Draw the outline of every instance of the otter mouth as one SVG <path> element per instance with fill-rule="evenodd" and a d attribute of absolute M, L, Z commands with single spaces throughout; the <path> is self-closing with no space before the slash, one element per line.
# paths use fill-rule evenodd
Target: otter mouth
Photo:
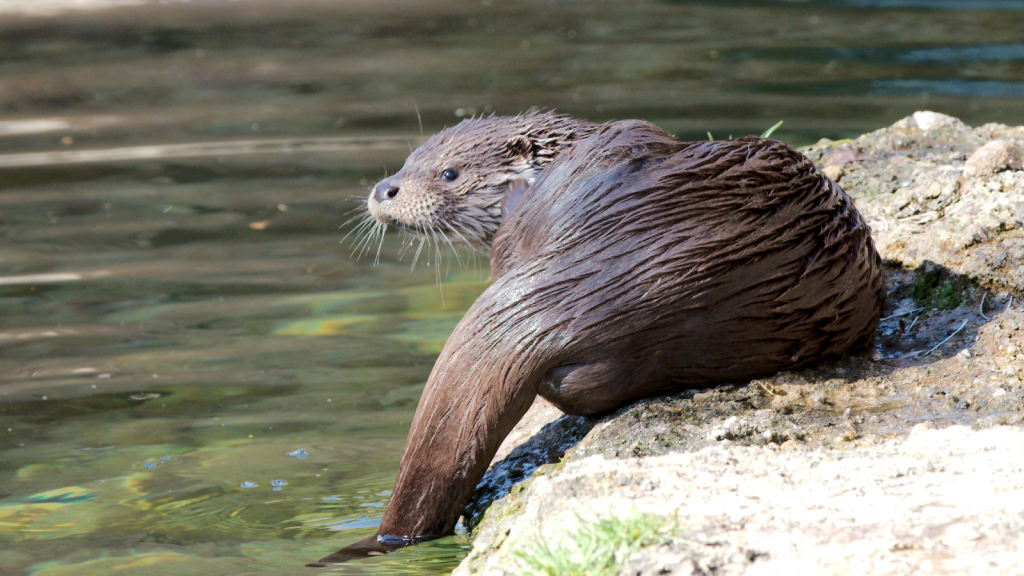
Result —
<path fill-rule="evenodd" d="M 424 229 L 411 226 L 399 221 L 391 219 L 387 224 L 395 227 L 399 232 L 412 235 L 421 238 L 425 238 L 427 236 Z"/>
<path fill-rule="evenodd" d="M 398 232 L 411 235 L 417 238 L 429 238 L 428 232 L 429 228 L 419 227 L 413 226 L 399 220 L 389 214 L 370 209 L 370 216 L 377 222 L 387 227 L 394 227 Z"/>
<path fill-rule="evenodd" d="M 422 236 L 422 232 L 418 229 L 412 226 L 406 224 L 398 220 L 387 214 L 376 213 L 376 212 L 370 209 L 370 216 L 377 222 L 386 226 L 392 226 L 400 232 Z"/>

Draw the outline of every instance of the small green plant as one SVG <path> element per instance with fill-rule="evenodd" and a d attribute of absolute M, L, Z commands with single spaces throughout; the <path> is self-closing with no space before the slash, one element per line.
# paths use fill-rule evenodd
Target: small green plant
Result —
<path fill-rule="evenodd" d="M 761 138 L 769 138 L 776 129 L 782 125 L 784 121 L 781 120 L 761 134 Z"/>
<path fill-rule="evenodd" d="M 930 300 L 936 289 L 943 279 L 941 273 L 937 270 L 928 270 L 919 276 L 915 281 L 913 285 L 911 294 L 914 300 L 921 304 L 927 304 Z"/>
<path fill-rule="evenodd" d="M 540 576 L 602 576 L 616 574 L 621 566 L 632 552 L 643 547 L 672 541 L 676 526 L 675 519 L 651 514 L 641 514 L 626 518 L 610 517 L 595 521 L 579 519 L 577 532 L 571 540 L 552 544 L 538 535 L 533 548 L 513 553 L 529 575 Z"/>
<path fill-rule="evenodd" d="M 953 282 L 946 280 L 939 288 L 936 292 L 936 300 L 935 298 L 936 307 L 940 310 L 949 310 L 959 307 L 963 301 L 963 295 L 959 289 L 955 286 Z"/>
<path fill-rule="evenodd" d="M 785 122 L 781 120 L 762 133 L 759 137 L 765 138 L 769 138 L 774 132 L 778 128 Z M 710 131 L 706 131 L 709 141 L 714 141 L 714 137 Z M 732 140 L 733 136 L 730 134 L 727 140 Z"/>

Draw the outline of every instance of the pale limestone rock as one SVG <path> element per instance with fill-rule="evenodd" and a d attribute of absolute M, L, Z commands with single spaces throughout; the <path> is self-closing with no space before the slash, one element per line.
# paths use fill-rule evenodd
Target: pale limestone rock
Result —
<path fill-rule="evenodd" d="M 476 549 L 453 574 L 523 574 L 524 567 L 512 551 L 530 552 L 541 540 L 554 547 L 572 539 L 579 523 L 612 516 L 627 517 L 642 513 L 675 517 L 677 540 L 671 544 L 641 549 L 629 556 L 622 574 L 677 574 L 710 573 L 725 575 L 860 574 L 911 574 L 926 562 L 932 574 L 1012 574 L 1024 571 L 1024 472 L 1024 430 L 1018 427 L 998 427 L 977 432 L 961 425 L 939 429 L 916 428 L 910 438 L 865 449 L 810 452 L 781 452 L 749 446 L 715 445 L 696 452 L 655 457 L 608 460 L 598 455 L 569 463 L 561 472 L 535 479 L 529 499 L 515 520 L 504 526 L 502 544 L 483 555 Z"/>
<path fill-rule="evenodd" d="M 959 119 L 943 114 L 930 111 L 918 111 L 913 114 L 912 118 L 917 127 L 926 131 L 947 129 L 958 130 L 965 130 L 968 128 Z"/>
<path fill-rule="evenodd" d="M 995 140 L 984 145 L 976 151 L 967 159 L 963 173 L 964 178 L 971 178 L 987 176 L 1006 170 L 1019 170 L 1023 169 L 1021 149 L 1006 140 Z"/>
<path fill-rule="evenodd" d="M 822 168 L 822 173 L 823 173 L 832 180 L 839 183 L 844 172 L 844 168 L 839 165 L 833 165 Z"/>

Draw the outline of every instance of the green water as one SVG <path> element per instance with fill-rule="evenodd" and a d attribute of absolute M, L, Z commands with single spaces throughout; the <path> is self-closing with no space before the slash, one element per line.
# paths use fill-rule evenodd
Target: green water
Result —
<path fill-rule="evenodd" d="M 410 272 L 411 254 L 394 234 L 357 261 L 344 224 L 374 181 L 397 168 L 420 136 L 417 108 L 427 134 L 474 112 L 514 113 L 537 105 L 596 120 L 645 117 L 687 138 L 755 134 L 784 119 L 776 136 L 796 144 L 858 135 L 923 108 L 946 112 L 969 122 L 1024 123 L 1024 2 L 863 1 L 799 2 L 326 2 L 249 1 L 159 5 L 28 19 L 0 11 L 0 573 L 42 576 L 108 574 L 312 574 L 303 565 L 374 532 L 388 499 L 405 435 L 424 382 L 445 339 L 485 284 L 486 259 L 430 253 Z M 345 573 L 447 573 L 464 555 L 470 539 L 464 534 L 329 570 Z"/>

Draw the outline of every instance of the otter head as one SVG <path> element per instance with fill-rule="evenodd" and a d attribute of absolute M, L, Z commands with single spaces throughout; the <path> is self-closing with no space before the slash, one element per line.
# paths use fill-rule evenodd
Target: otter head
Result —
<path fill-rule="evenodd" d="M 475 249 L 488 252 L 495 233 L 503 218 L 544 167 L 563 150 L 594 131 L 594 125 L 547 112 L 534 112 L 512 117 L 484 117 L 468 119 L 431 137 L 411 154 L 400 171 L 376 184 L 367 201 L 369 214 L 378 222 L 425 239 L 447 238 L 451 242 L 462 242 Z"/>

